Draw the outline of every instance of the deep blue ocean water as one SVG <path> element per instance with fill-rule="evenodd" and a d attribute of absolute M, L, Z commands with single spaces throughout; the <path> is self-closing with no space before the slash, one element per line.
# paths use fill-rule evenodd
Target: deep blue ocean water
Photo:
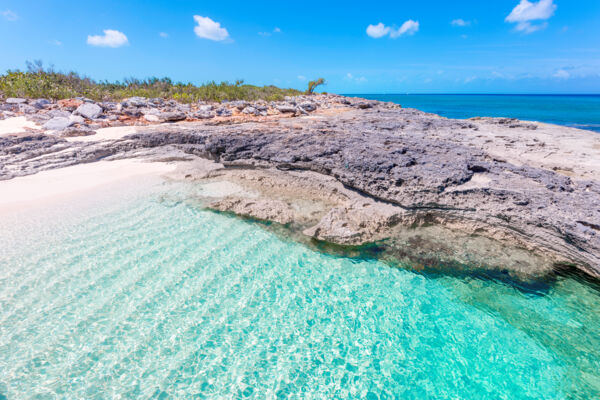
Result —
<path fill-rule="evenodd" d="M 600 132 L 600 95 L 483 95 L 397 94 L 362 94 L 360 95 L 348 95 L 383 101 L 389 101 L 400 104 L 404 107 L 413 108 L 451 118 L 464 119 L 478 116 L 483 117 L 506 117 L 557 124 Z"/>

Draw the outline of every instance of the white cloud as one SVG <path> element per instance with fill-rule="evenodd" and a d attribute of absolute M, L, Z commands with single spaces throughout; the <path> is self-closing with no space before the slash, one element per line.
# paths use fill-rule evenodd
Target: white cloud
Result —
<path fill-rule="evenodd" d="M 160 31 L 159 36 L 163 38 L 168 38 L 169 36 L 169 34 L 165 32 L 161 32 Z"/>
<path fill-rule="evenodd" d="M 553 75 L 553 77 L 561 79 L 566 79 L 570 78 L 570 73 L 567 71 L 563 69 L 558 69 Z"/>
<path fill-rule="evenodd" d="M 57 40 L 51 40 L 47 43 L 57 46 L 62 46 L 63 43 L 61 41 Z"/>
<path fill-rule="evenodd" d="M 477 77 L 475 76 L 472 76 L 468 77 L 464 79 L 464 83 L 469 83 L 477 79 Z"/>
<path fill-rule="evenodd" d="M 0 15 L 4 18 L 9 21 L 15 21 L 18 19 L 18 15 L 14 12 L 8 9 L 7 10 L 0 12 Z"/>
<path fill-rule="evenodd" d="M 433 82 L 433 79 L 429 78 L 426 78 L 424 81 L 425 84 L 428 84 Z"/>
<path fill-rule="evenodd" d="M 220 23 L 214 21 L 207 17 L 198 16 L 197 14 L 193 17 L 197 24 L 194 28 L 194 32 L 198 37 L 215 41 L 221 41 L 225 40 L 229 38 L 229 34 L 226 28 L 221 27 Z"/>
<path fill-rule="evenodd" d="M 419 28 L 419 21 L 408 20 L 403 23 L 403 24 L 400 28 L 396 30 L 392 30 L 390 33 L 390 37 L 392 38 L 396 38 L 406 34 L 407 35 L 411 36 L 418 32 Z"/>
<path fill-rule="evenodd" d="M 123 46 L 128 44 L 128 40 L 127 36 L 123 33 L 115 30 L 108 29 L 103 31 L 104 35 L 92 35 L 88 36 L 87 40 L 87 44 L 94 46 L 105 47 L 110 47 L 115 48 Z"/>
<path fill-rule="evenodd" d="M 272 35 L 274 33 L 281 33 L 281 29 L 277 27 L 275 27 L 272 32 L 258 32 L 259 35 L 268 37 Z"/>
<path fill-rule="evenodd" d="M 369 25 L 366 30 L 367 35 L 373 38 L 380 38 L 390 33 L 390 28 L 385 26 L 384 24 L 380 22 L 379 24 L 375 25 Z"/>
<path fill-rule="evenodd" d="M 298 75 L 297 78 L 297 79 L 302 81 L 306 81 L 307 79 L 306 77 L 302 75 Z"/>
<path fill-rule="evenodd" d="M 404 35 L 414 35 L 419 29 L 419 21 L 407 20 L 397 29 L 392 28 L 386 26 L 381 22 L 376 25 L 369 25 L 366 30 L 367 35 L 373 38 L 380 38 L 389 35 L 390 38 L 397 38 Z"/>
<path fill-rule="evenodd" d="M 462 19 L 458 18 L 460 19 L 455 19 L 451 21 L 451 25 L 453 26 L 464 27 L 472 25 L 470 21 L 466 21 Z"/>
<path fill-rule="evenodd" d="M 362 83 L 367 81 L 368 80 L 364 77 L 356 77 L 352 74 L 348 72 L 344 78 L 345 80 L 352 81 L 358 83 Z"/>
<path fill-rule="evenodd" d="M 521 0 L 520 2 L 505 19 L 506 22 L 512 23 L 516 23 L 516 30 L 526 33 L 532 33 L 546 28 L 548 24 L 545 22 L 541 24 L 532 24 L 531 21 L 541 21 L 546 20 L 552 17 L 557 7 L 553 2 L 555 0 L 540 0 L 537 2 L 531 2 L 528 0 Z"/>

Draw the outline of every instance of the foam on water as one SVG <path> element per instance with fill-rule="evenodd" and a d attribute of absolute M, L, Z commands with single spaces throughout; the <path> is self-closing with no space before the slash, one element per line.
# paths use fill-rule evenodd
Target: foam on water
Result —
<path fill-rule="evenodd" d="M 215 398 L 510 398 L 591 398 L 600 396 L 600 305 L 598 291 L 570 278 L 557 281 L 547 293 L 531 294 L 495 281 L 445 276 L 430 277 L 392 267 L 372 259 L 351 259 L 324 254 L 277 236 L 255 224 L 227 216 L 204 211 L 184 200 L 191 188 L 171 184 L 118 191 L 86 205 L 79 204 L 2 218 L 0 231 L 0 394 L 10 398 L 188 398 L 193 396 Z"/>

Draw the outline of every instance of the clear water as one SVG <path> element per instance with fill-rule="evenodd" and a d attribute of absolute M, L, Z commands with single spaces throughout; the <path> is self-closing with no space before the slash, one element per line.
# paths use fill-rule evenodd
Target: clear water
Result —
<path fill-rule="evenodd" d="M 525 293 L 499 282 L 444 276 L 427 276 L 392 267 L 372 259 L 351 259 L 319 253 L 272 233 L 257 224 L 203 210 L 184 200 L 190 188 L 170 185 L 127 195 L 122 193 L 101 197 L 92 205 L 70 204 L 50 210 L 0 218 L 0 398 L 16 399 L 35 398 L 309 398 L 424 399 L 428 398 L 587 399 L 600 397 L 600 295 L 594 288 L 570 278 L 560 279 L 544 293 Z"/>
<path fill-rule="evenodd" d="M 497 117 L 506 117 L 557 124 L 600 132 L 600 95 L 412 95 L 390 94 L 357 95 L 357 96 L 376 100 L 395 102 L 409 108 L 416 108 L 423 111 L 437 114 L 449 118 L 465 119 L 478 116 Z"/>

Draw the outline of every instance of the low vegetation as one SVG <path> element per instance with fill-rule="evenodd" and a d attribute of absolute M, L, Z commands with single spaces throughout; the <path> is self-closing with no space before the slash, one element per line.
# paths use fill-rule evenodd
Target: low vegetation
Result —
<path fill-rule="evenodd" d="M 0 76 L 0 98 L 16 97 L 31 98 L 63 99 L 77 97 L 84 97 L 99 101 L 116 101 L 126 98 L 135 96 L 172 99 L 186 103 L 195 102 L 200 100 L 209 101 L 236 100 L 263 100 L 272 101 L 281 100 L 286 96 L 293 96 L 303 94 L 299 91 L 294 89 L 283 89 L 273 86 L 259 86 L 249 85 L 240 80 L 233 83 L 225 82 L 217 83 L 213 81 L 197 86 L 191 83 L 173 82 L 170 78 L 127 79 L 122 82 L 97 82 L 91 79 L 81 76 L 74 72 L 67 73 L 57 72 L 52 68 L 44 69 L 41 62 L 37 61 L 32 63 L 27 63 L 27 71 L 10 70 L 5 74 Z"/>
<path fill-rule="evenodd" d="M 319 79 L 311 81 L 308 82 L 308 87 L 306 93 L 306 94 L 311 95 L 312 95 L 317 87 L 322 85 L 326 85 L 326 82 L 324 78 L 319 78 Z"/>

